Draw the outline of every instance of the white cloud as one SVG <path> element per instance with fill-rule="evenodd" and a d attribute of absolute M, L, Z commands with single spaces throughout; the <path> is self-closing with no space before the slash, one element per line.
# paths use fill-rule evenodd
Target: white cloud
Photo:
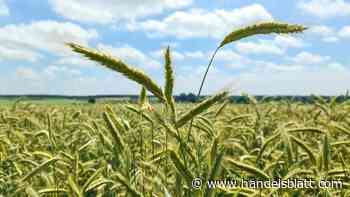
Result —
<path fill-rule="evenodd" d="M 113 0 L 103 1 L 103 3 L 99 0 L 49 0 L 50 3 L 55 12 L 69 19 L 78 21 L 100 23 L 104 24 L 117 22 L 121 20 L 132 20 L 152 15 L 159 14 L 165 11 L 165 10 L 176 9 L 188 6 L 192 3 L 192 0 L 124 0 Z"/>
<path fill-rule="evenodd" d="M 191 58 L 196 59 L 200 59 L 205 57 L 205 54 L 203 52 L 199 51 L 187 51 L 189 52 L 185 52 L 185 56 Z"/>
<path fill-rule="evenodd" d="M 332 37 L 325 37 L 321 40 L 324 42 L 332 43 L 340 41 L 339 40 L 339 38 L 335 36 L 330 36 Z"/>
<path fill-rule="evenodd" d="M 214 94 L 223 89 L 229 90 L 234 88 L 237 81 L 234 76 L 232 76 L 227 72 L 216 67 L 212 67 L 204 85 L 202 93 L 203 95 Z M 192 93 L 197 92 L 206 67 L 197 65 L 191 67 L 187 67 L 188 70 L 180 73 L 176 76 L 175 94 L 192 92 Z M 189 82 L 190 79 L 190 84 Z"/>
<path fill-rule="evenodd" d="M 298 6 L 300 9 L 312 15 L 316 16 L 320 18 L 331 18 L 339 16 L 350 16 L 350 3 L 343 0 L 306 0 L 308 1 L 303 0 L 298 2 Z"/>
<path fill-rule="evenodd" d="M 251 59 L 247 59 L 249 60 L 249 67 L 246 67 L 250 69 L 245 70 L 252 73 L 269 72 L 283 72 L 288 71 L 303 70 L 306 68 L 305 65 L 293 62 L 281 63 L 265 61 Z"/>
<path fill-rule="evenodd" d="M 339 41 L 339 38 L 337 36 L 337 32 L 331 27 L 324 25 L 315 25 L 317 26 L 313 26 L 306 32 L 316 36 L 320 36 L 322 41 L 330 43 L 331 42 L 335 42 Z"/>
<path fill-rule="evenodd" d="M 241 53 L 248 54 L 267 54 L 280 55 L 284 54 L 287 49 L 292 48 L 301 48 L 306 45 L 305 44 L 301 39 L 299 39 L 289 36 L 277 36 L 272 40 L 266 40 L 260 39 L 256 42 L 238 42 L 236 45 L 236 50 Z"/>
<path fill-rule="evenodd" d="M 325 37 L 330 36 L 334 36 L 335 34 L 335 33 L 334 29 L 328 26 L 322 25 L 315 25 L 317 26 L 313 26 L 308 30 L 306 31 L 308 32 Z"/>
<path fill-rule="evenodd" d="M 192 9 L 188 11 L 178 11 L 168 16 L 162 20 L 148 20 L 141 22 L 132 23 L 128 25 L 128 29 L 132 31 L 140 30 L 148 32 L 148 36 L 153 37 L 174 36 L 181 39 L 187 38 L 200 37 L 206 38 L 207 37 L 219 39 L 223 38 L 225 35 L 233 29 L 241 27 L 244 25 L 262 21 L 269 21 L 274 20 L 272 16 L 261 4 L 253 4 L 248 6 L 231 10 L 218 10 L 208 11 L 201 9 Z"/>
<path fill-rule="evenodd" d="M 137 84 L 129 80 L 124 78 L 117 75 L 106 75 L 103 77 L 81 76 L 79 77 L 71 78 L 62 82 L 62 85 L 56 87 L 54 91 L 60 94 L 77 95 L 92 95 L 115 94 L 137 94 L 140 90 L 140 85 Z"/>
<path fill-rule="evenodd" d="M 342 71 L 347 71 L 347 68 L 342 64 L 337 62 L 333 62 L 328 65 L 328 66 L 331 70 Z"/>
<path fill-rule="evenodd" d="M 171 48 L 176 48 L 180 46 L 181 45 L 177 42 L 173 42 L 169 41 L 170 42 L 162 42 L 161 45 L 163 47 L 168 47 L 169 46 Z"/>
<path fill-rule="evenodd" d="M 239 54 L 232 50 L 226 49 L 223 50 L 220 50 L 216 55 L 214 64 L 223 65 L 230 70 L 234 69 L 233 70 L 246 68 L 256 63 L 252 60 Z"/>
<path fill-rule="evenodd" d="M 279 95 L 306 95 L 313 94 L 334 95 L 344 93 L 348 88 L 350 71 L 348 67 L 337 62 L 323 63 L 320 67 L 314 68 L 298 64 L 281 64 L 261 61 L 256 63 L 256 65 L 250 65 L 251 69 L 237 73 L 226 69 L 222 70 L 218 66 L 213 67 L 209 74 L 203 90 L 203 94 L 212 94 L 223 88 L 234 85 L 239 84 L 239 90 L 233 92 L 239 95 L 242 91 L 250 94 Z M 14 76 L 7 73 L 4 77 L 0 78 L 0 83 L 8 85 L 0 87 L 0 94 L 65 94 L 72 95 L 111 94 L 138 94 L 140 86 L 120 76 L 106 71 L 101 75 L 88 76 L 82 75 L 66 74 L 69 68 L 62 68 L 54 66 L 50 66 L 42 71 L 29 68 L 21 67 L 17 70 Z M 188 92 L 197 92 L 205 67 L 197 65 L 195 66 L 185 66 L 177 72 L 176 79 L 175 93 Z M 54 72 L 53 77 L 50 76 L 49 71 Z M 118 84 L 118 86 L 110 85 L 112 84 Z M 187 83 L 190 78 L 191 83 Z"/>
<path fill-rule="evenodd" d="M 75 66 L 84 68 L 90 68 L 96 65 L 96 63 L 92 61 L 87 59 L 80 56 L 66 56 L 59 59 L 55 62 L 53 63 L 54 65 L 69 66 Z"/>
<path fill-rule="evenodd" d="M 120 47 L 116 47 L 109 45 L 102 44 L 98 44 L 97 48 L 100 50 L 105 51 L 119 58 L 125 62 L 134 66 L 136 66 L 146 68 L 158 68 L 162 65 L 159 62 L 153 59 L 137 49 L 134 48 L 128 45 L 124 45 Z"/>
<path fill-rule="evenodd" d="M 339 36 L 342 37 L 346 38 L 350 38 L 350 26 L 346 26 L 342 28 L 339 32 Z"/>
<path fill-rule="evenodd" d="M 10 13 L 9 9 L 5 1 L 6 0 L 0 0 L 0 16 L 8 16 Z"/>
<path fill-rule="evenodd" d="M 322 41 L 327 42 L 336 42 L 340 40 L 342 38 L 350 38 L 350 26 L 346 26 L 342 27 L 339 31 L 337 31 L 330 27 L 320 25 L 322 26 L 315 26 L 310 29 L 309 32 L 315 35 L 321 36 L 322 37 Z"/>
<path fill-rule="evenodd" d="M 57 75 L 66 76 L 64 77 L 71 76 L 77 76 L 81 75 L 81 71 L 76 69 L 64 66 L 49 65 L 49 66 L 44 69 L 40 74 L 44 79 L 52 79 L 57 77 Z"/>
<path fill-rule="evenodd" d="M 63 79 L 70 76 L 77 76 L 82 75 L 80 71 L 76 69 L 63 66 L 50 65 L 41 70 L 28 67 L 17 67 L 15 71 L 15 77 L 22 79 L 37 81 L 42 81 L 40 82 L 48 81 L 54 79 L 58 76 L 61 80 Z"/>
<path fill-rule="evenodd" d="M 176 60 L 184 60 L 185 59 L 185 55 L 184 55 L 181 53 L 176 51 L 172 51 L 171 54 L 172 58 Z"/>
<path fill-rule="evenodd" d="M 88 81 L 82 81 L 77 79 L 82 78 L 80 71 L 66 67 L 50 65 L 42 69 L 21 66 L 14 69 L 14 71 L 4 74 L 0 79 L 0 83 L 7 85 L 0 87 L 0 94 L 69 94 L 74 93 L 78 94 L 85 91 L 85 88 L 89 87 Z M 98 90 L 98 86 L 94 86 L 95 90 Z M 74 91 L 71 90 L 74 88 Z"/>
<path fill-rule="evenodd" d="M 210 72 L 209 77 L 203 89 L 204 94 L 211 94 L 224 87 L 228 84 L 239 84 L 239 89 L 233 93 L 238 94 L 245 92 L 250 94 L 271 95 L 308 95 L 312 94 L 333 95 L 342 94 L 348 89 L 350 70 L 343 66 L 345 70 L 340 70 L 334 67 L 339 66 L 339 63 L 325 63 L 316 69 L 300 64 L 281 64 L 270 62 L 265 62 L 261 61 L 256 63 L 257 65 L 251 69 L 238 72 L 232 72 L 225 70 L 216 69 L 215 72 Z M 191 72 L 184 72 L 179 74 L 177 78 L 177 92 L 195 92 L 198 88 L 203 73 L 205 68 L 198 69 L 190 68 Z M 187 83 L 189 78 L 191 79 L 191 83 Z"/>
<path fill-rule="evenodd" d="M 171 50 L 171 56 L 173 60 L 179 61 L 196 60 L 200 60 L 209 56 L 205 56 L 210 53 L 205 53 L 201 51 L 197 50 L 198 51 L 181 51 Z M 164 59 L 164 50 L 158 50 L 150 53 L 151 56 L 158 59 Z"/>
<path fill-rule="evenodd" d="M 21 79 L 26 79 L 35 80 L 39 78 L 39 76 L 37 72 L 31 68 L 27 67 L 18 67 L 15 71 L 16 78 L 17 77 Z"/>
<path fill-rule="evenodd" d="M 292 48 L 301 48 L 305 46 L 306 45 L 303 41 L 302 39 L 286 35 L 283 36 L 279 35 L 275 37 L 273 41 L 278 46 L 285 49 Z"/>
<path fill-rule="evenodd" d="M 315 70 L 305 69 L 286 71 L 280 70 L 272 73 L 271 70 L 255 72 L 243 73 L 238 74 L 236 77 L 240 82 L 240 90 L 251 94 L 274 95 L 308 95 L 312 94 L 325 95 L 336 95 L 343 94 L 349 88 L 347 84 L 350 84 L 350 78 L 348 77 L 350 74 L 349 70 L 341 71 L 332 68 L 325 67 Z"/>
<path fill-rule="evenodd" d="M 72 23 L 67 22 L 45 21 L 36 21 L 29 24 L 13 24 L 0 27 L 0 42 L 5 46 L 9 46 L 13 51 L 13 53 L 20 53 L 27 50 L 36 51 L 43 51 L 50 52 L 57 55 L 72 54 L 72 53 L 68 47 L 63 44 L 66 42 L 75 42 L 87 45 L 91 39 L 95 39 L 98 35 L 95 30 L 88 30 L 84 29 L 79 26 Z"/>
<path fill-rule="evenodd" d="M 6 86 L 0 86 L 0 94 L 52 94 L 75 95 L 84 95 L 107 94 L 133 94 L 139 92 L 140 86 L 123 77 L 106 71 L 102 76 L 91 76 L 81 75 L 79 71 L 65 67 L 49 66 L 42 70 L 25 67 L 18 67 L 14 73 L 10 72 L 0 78 L 0 84 L 6 84 Z"/>
<path fill-rule="evenodd" d="M 0 60 L 22 60 L 32 62 L 37 62 L 41 57 L 42 59 L 42 55 L 33 51 L 26 49 L 19 48 L 8 46 L 2 45 L 4 46 L 0 46 Z"/>
<path fill-rule="evenodd" d="M 271 43 L 263 41 L 264 40 L 260 40 L 257 42 L 240 42 L 236 44 L 236 50 L 241 53 L 248 54 L 269 54 L 280 55 L 284 53 L 284 52 L 282 49 L 275 45 L 272 45 Z"/>
<path fill-rule="evenodd" d="M 216 55 L 215 60 L 217 61 L 234 62 L 240 62 L 245 60 L 246 59 L 242 56 L 238 54 L 232 50 L 226 49 L 222 50 L 220 50 Z"/>
<path fill-rule="evenodd" d="M 229 49 L 221 49 L 223 50 L 219 50 L 215 57 L 215 62 L 226 67 L 235 69 L 239 68 L 243 68 L 246 64 L 253 62 L 249 59 L 240 55 L 234 51 Z M 206 51 L 207 52 L 196 50 L 198 51 L 185 51 L 181 52 L 177 51 L 172 51 L 172 56 L 173 60 L 185 62 L 194 60 L 197 61 L 203 62 L 206 64 L 212 52 Z M 152 52 L 151 51 L 151 56 L 160 60 L 162 60 L 164 51 L 160 50 Z M 180 69 L 187 69 L 192 67 L 187 67 L 181 66 Z M 191 72 L 188 70 L 186 70 L 186 72 Z M 175 61 L 175 66 L 177 65 Z"/>
<path fill-rule="evenodd" d="M 303 65 L 295 64 L 296 65 L 292 64 L 279 64 L 268 62 L 264 65 L 266 70 L 273 71 L 299 71 L 305 69 L 305 67 Z"/>
<path fill-rule="evenodd" d="M 173 50 L 171 50 L 171 56 L 172 60 L 176 60 L 181 61 L 185 59 L 185 55 L 180 52 Z M 163 60 L 164 58 L 164 56 L 165 50 L 156 50 L 158 51 L 154 51 L 150 53 L 151 56 L 157 59 Z"/>
<path fill-rule="evenodd" d="M 321 56 L 317 54 L 313 54 L 308 52 L 302 52 L 298 54 L 293 58 L 292 59 L 295 63 L 307 65 L 311 65 L 320 64 L 329 61 L 331 58 L 328 56 Z"/>
<path fill-rule="evenodd" d="M 311 30 L 307 31 L 315 35 L 317 35 L 322 37 L 322 41 L 327 42 L 336 42 L 340 40 L 342 38 L 350 38 L 350 26 L 346 26 L 342 27 L 339 31 L 327 26 L 321 25 L 319 26 L 315 26 L 309 29 Z"/>

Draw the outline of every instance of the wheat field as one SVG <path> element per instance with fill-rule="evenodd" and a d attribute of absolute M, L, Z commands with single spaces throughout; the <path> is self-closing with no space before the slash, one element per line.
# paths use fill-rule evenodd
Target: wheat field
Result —
<path fill-rule="evenodd" d="M 347 187 L 349 162 L 350 108 L 350 103 L 328 103 L 320 100 L 311 105 L 283 102 L 257 103 L 252 97 L 251 104 L 239 105 L 225 103 L 216 105 L 195 118 L 190 140 L 185 143 L 188 126 L 175 127 L 165 122 L 170 121 L 171 117 L 158 117 L 152 110 L 167 113 L 165 108 L 158 104 L 150 110 L 140 111 L 139 105 L 131 104 L 112 105 L 104 104 L 89 105 L 83 104 L 51 105 L 39 104 L 29 104 L 24 101 L 11 105 L 1 105 L 0 134 L 1 171 L 0 180 L 0 194 L 6 196 L 223 196 L 348 196 L 350 191 Z M 292 177 L 300 179 L 307 178 L 344 181 L 343 189 L 315 190 L 298 189 L 290 190 L 238 188 L 234 189 L 218 188 L 211 190 L 206 189 L 205 185 L 199 189 L 192 189 L 191 182 L 196 176 L 205 179 L 239 179 L 243 177 L 253 179 L 279 178 L 284 179 Z M 193 104 L 181 104 L 177 106 L 179 115 L 184 115 Z"/>

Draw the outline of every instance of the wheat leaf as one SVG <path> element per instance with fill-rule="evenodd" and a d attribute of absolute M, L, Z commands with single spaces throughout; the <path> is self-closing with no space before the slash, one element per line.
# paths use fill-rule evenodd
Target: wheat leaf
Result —
<path fill-rule="evenodd" d="M 189 185 L 191 185 L 194 178 L 192 174 L 184 165 L 180 160 L 176 153 L 172 150 L 169 151 L 170 157 L 173 163 L 178 171 L 184 178 L 188 184 Z"/>
<path fill-rule="evenodd" d="M 177 128 L 179 128 L 186 124 L 189 121 L 212 106 L 213 105 L 218 102 L 225 98 L 228 94 L 228 92 L 221 92 L 223 93 L 216 94 L 216 95 L 209 98 L 198 104 L 193 108 L 189 111 L 180 117 L 179 120 L 177 120 L 176 124 L 175 124 Z"/>
<path fill-rule="evenodd" d="M 236 161 L 232 159 L 227 158 L 226 161 L 228 161 L 228 163 L 232 164 L 237 167 L 244 171 L 245 171 L 254 175 L 261 178 L 266 179 L 270 179 L 269 175 L 266 174 L 266 173 L 259 169 L 249 165 Z"/>
<path fill-rule="evenodd" d="M 316 158 L 311 149 L 311 148 L 302 141 L 295 137 L 291 135 L 290 134 L 291 139 L 297 144 L 309 155 L 311 161 L 315 166 L 316 162 Z"/>
<path fill-rule="evenodd" d="M 42 189 L 37 192 L 40 194 L 53 194 L 66 193 L 67 195 L 68 191 L 65 189 L 59 188 L 45 188 L 47 189 Z"/>
<path fill-rule="evenodd" d="M 290 129 L 285 132 L 287 132 L 291 133 L 298 132 L 306 133 L 309 132 L 314 133 L 323 134 L 326 132 L 317 128 L 309 127 L 305 127 L 307 128 L 300 128 Z"/>
<path fill-rule="evenodd" d="M 117 173 L 113 176 L 115 176 L 119 183 L 120 183 L 125 187 L 126 187 L 128 192 L 131 194 L 133 195 L 131 196 L 141 197 L 142 195 L 133 187 L 129 184 L 126 178 L 122 175 L 118 173 Z"/>
<path fill-rule="evenodd" d="M 96 179 L 91 182 L 87 187 L 85 190 L 85 192 L 87 192 L 97 188 L 102 185 L 111 183 L 115 183 L 112 181 L 107 179 L 99 178 L 100 179 Z"/>
<path fill-rule="evenodd" d="M 224 156 L 224 151 L 222 151 L 218 154 L 216 154 L 216 157 L 212 163 L 210 172 L 208 181 L 209 180 L 215 180 L 215 179 L 220 172 L 221 166 L 222 161 Z M 214 190 L 212 188 L 206 187 L 204 195 L 205 197 L 209 197 L 213 196 L 214 192 L 213 194 Z"/>
<path fill-rule="evenodd" d="M 26 175 L 26 176 L 22 178 L 20 182 L 24 182 L 31 178 L 32 177 L 45 168 L 51 164 L 59 160 L 58 158 L 53 158 L 51 159 L 50 159 L 44 162 L 37 167 Z"/>
<path fill-rule="evenodd" d="M 334 142 L 329 145 L 334 146 L 349 145 L 350 144 L 350 140 L 345 140 L 347 141 L 340 141 Z"/>
<path fill-rule="evenodd" d="M 323 147 L 323 162 L 324 168 L 326 171 L 327 173 L 329 170 L 329 162 L 331 158 L 331 147 L 329 142 L 329 138 L 327 134 L 324 136 Z"/>
<path fill-rule="evenodd" d="M 26 194 L 30 197 L 40 197 L 39 193 L 32 188 L 33 187 L 28 186 L 27 188 L 26 186 L 25 192 L 26 190 Z"/>
<path fill-rule="evenodd" d="M 266 140 L 262 146 L 262 147 L 257 158 L 257 160 L 258 162 L 261 158 L 263 154 L 263 153 L 269 144 L 271 143 L 281 135 L 281 134 L 279 131 L 278 133 L 270 137 Z"/>
<path fill-rule="evenodd" d="M 82 188 L 83 190 L 83 191 L 87 192 L 88 191 L 87 189 L 94 180 L 96 180 L 96 179 L 101 173 L 105 168 L 103 168 L 103 167 L 99 169 L 94 172 L 88 179 L 84 184 Z"/>
<path fill-rule="evenodd" d="M 83 192 L 82 192 L 77 184 L 74 180 L 73 176 L 69 176 L 68 181 L 68 185 L 73 193 L 75 194 L 74 196 L 80 197 L 84 197 L 84 196 Z"/>
<path fill-rule="evenodd" d="M 223 112 L 227 105 L 228 106 L 230 104 L 230 100 L 228 98 L 217 110 L 215 113 L 215 117 L 217 117 Z"/>
<path fill-rule="evenodd" d="M 327 175 L 330 176 L 335 176 L 346 175 L 348 172 L 348 170 L 343 170 L 345 169 L 336 168 L 338 169 L 333 169 L 328 172 Z"/>

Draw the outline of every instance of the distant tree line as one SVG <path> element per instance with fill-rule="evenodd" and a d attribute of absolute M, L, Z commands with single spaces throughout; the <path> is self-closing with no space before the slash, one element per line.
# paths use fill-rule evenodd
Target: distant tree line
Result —
<path fill-rule="evenodd" d="M 105 101 L 116 99 L 124 99 L 130 102 L 137 102 L 138 98 L 138 95 L 100 95 L 78 96 L 51 95 L 0 95 L 0 99 L 17 99 L 19 98 L 31 100 L 59 99 L 72 99 L 81 101 L 85 101 L 89 103 L 95 103 L 101 100 L 107 99 Z M 270 96 L 258 95 L 254 96 L 257 101 L 261 102 L 284 101 L 296 102 L 307 103 L 314 103 L 317 97 L 312 95 L 310 96 Z M 198 97 L 193 93 L 182 93 L 174 97 L 177 102 L 189 102 L 194 103 L 202 100 L 207 96 L 202 96 Z M 246 96 L 231 96 L 230 99 L 232 103 L 243 104 L 248 104 L 250 99 Z M 336 102 L 342 102 L 350 100 L 349 93 L 336 97 Z M 321 96 L 325 101 L 329 101 L 335 97 L 330 96 Z M 153 96 L 149 96 L 150 102 L 157 102 L 157 99 Z"/>
<path fill-rule="evenodd" d="M 258 95 L 253 97 L 260 102 L 284 101 L 297 102 L 306 103 L 304 104 L 310 103 L 314 103 L 317 97 L 313 95 L 309 96 L 268 96 Z M 198 102 L 198 101 L 203 99 L 204 95 L 199 98 L 194 94 L 193 93 L 189 93 L 187 94 L 183 93 L 175 97 L 175 100 L 179 102 Z M 246 96 L 231 96 L 230 99 L 232 103 L 242 104 L 246 104 L 250 103 L 249 98 Z M 319 96 L 322 98 L 327 101 L 329 101 L 333 98 L 336 98 L 336 102 L 344 102 L 348 100 L 350 100 L 350 98 L 349 94 L 345 94 L 347 95 L 336 96 L 338 97 L 328 96 Z"/>

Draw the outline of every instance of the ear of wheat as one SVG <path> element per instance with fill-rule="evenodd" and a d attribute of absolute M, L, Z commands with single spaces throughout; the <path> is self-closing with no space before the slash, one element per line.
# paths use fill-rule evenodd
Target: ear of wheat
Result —
<path fill-rule="evenodd" d="M 93 61 L 97 62 L 104 66 L 122 74 L 128 78 L 134 81 L 143 86 L 148 90 L 154 94 L 159 100 L 164 101 L 166 101 L 165 100 L 162 89 L 156 84 L 157 83 L 141 71 L 137 69 L 131 67 L 120 60 L 111 56 L 111 55 L 91 49 L 82 46 L 77 44 L 71 43 L 67 43 L 67 45 L 73 49 L 73 51 L 81 54 Z"/>
<path fill-rule="evenodd" d="M 272 34 L 270 33 L 285 34 L 298 33 L 302 32 L 307 29 L 306 27 L 299 25 L 293 25 L 285 23 L 267 22 L 263 23 L 257 24 L 240 29 L 234 31 L 228 34 L 223 40 L 218 47 L 222 47 L 228 44 L 241 39 L 244 38 L 254 35 L 263 34 Z"/>
<path fill-rule="evenodd" d="M 123 139 L 121 135 L 113 122 L 110 117 L 109 113 L 105 112 L 103 113 L 103 117 L 105 121 L 112 136 L 115 141 L 116 146 L 118 147 L 120 151 L 124 150 L 125 146 L 124 140 Z"/>
<path fill-rule="evenodd" d="M 174 72 L 172 66 L 171 56 L 170 52 L 170 48 L 168 47 L 164 55 L 165 59 L 165 64 L 164 68 L 165 72 L 165 82 L 164 93 L 168 103 L 170 103 L 169 104 L 173 102 L 172 99 L 173 90 L 174 86 Z"/>
<path fill-rule="evenodd" d="M 141 106 L 145 104 L 147 101 L 146 88 L 143 86 L 142 86 L 140 94 L 139 102 Z"/>

